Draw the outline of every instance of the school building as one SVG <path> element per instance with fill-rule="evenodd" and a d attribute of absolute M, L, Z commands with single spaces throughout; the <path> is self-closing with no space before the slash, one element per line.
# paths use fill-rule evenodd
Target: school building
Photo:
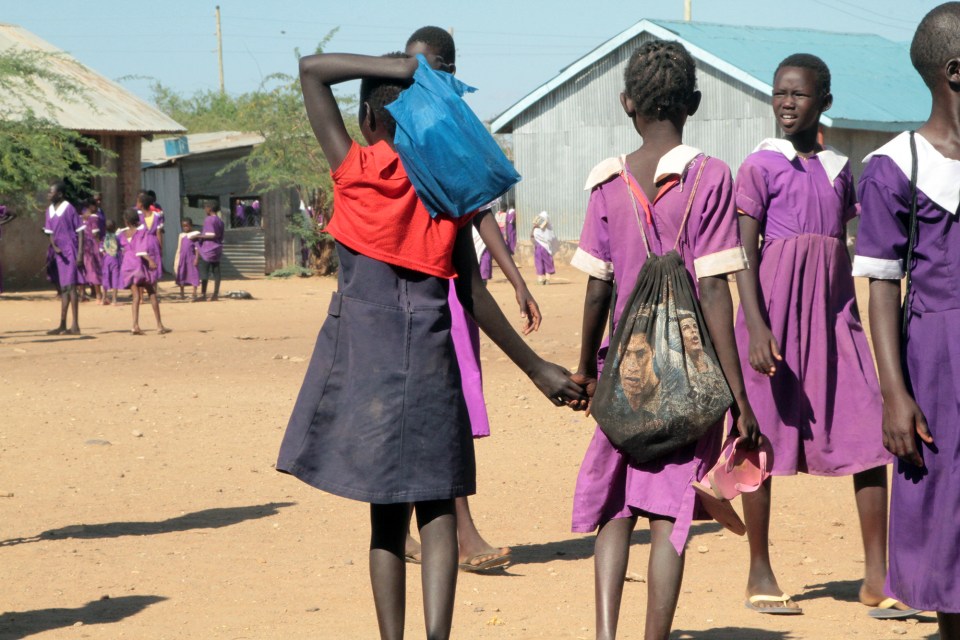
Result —
<path fill-rule="evenodd" d="M 47 63 L 55 72 L 68 79 L 80 90 L 71 100 L 58 95 L 53 85 L 41 79 L 35 80 L 40 95 L 26 98 L 27 104 L 35 113 L 95 140 L 105 149 L 114 153 L 110 158 L 90 149 L 89 158 L 92 164 L 105 168 L 113 176 L 97 178 L 90 187 L 101 194 L 103 208 L 108 218 L 118 220 L 124 208 L 132 206 L 141 187 L 140 160 L 142 139 L 158 134 L 176 134 L 186 131 L 180 124 L 114 82 L 98 74 L 59 49 L 17 25 L 0 24 L 0 50 L 17 49 L 54 54 Z M 36 212 L 17 212 L 21 218 L 5 226 L 0 244 L 0 261 L 3 265 L 5 285 L 12 287 L 37 286 L 44 284 L 47 237 L 42 233 L 44 201 L 38 200 Z"/>
<path fill-rule="evenodd" d="M 802 52 L 820 56 L 831 69 L 834 106 L 821 117 L 824 141 L 849 157 L 855 177 L 860 175 L 862 157 L 900 132 L 917 126 L 930 114 L 930 95 L 909 62 L 909 44 L 894 42 L 875 35 L 685 22 L 642 20 L 569 65 L 492 121 L 493 133 L 511 134 L 515 166 L 524 178 L 515 189 L 518 229 L 528 230 L 539 210 L 549 211 L 555 232 L 562 241 L 578 240 L 589 195 L 582 187 L 591 168 L 602 159 L 633 151 L 642 142 L 619 104 L 624 70 L 630 54 L 645 41 L 660 39 L 682 42 L 696 60 L 698 85 L 704 96 L 699 110 L 685 125 L 684 142 L 728 163 L 735 175 L 740 163 L 762 139 L 779 135 L 770 104 L 774 72 L 779 62 L 790 54 Z"/>
<path fill-rule="evenodd" d="M 252 189 L 244 161 L 255 147 L 265 141 L 260 134 L 248 132 L 221 131 L 193 134 L 144 142 L 142 153 L 142 181 L 144 188 L 154 190 L 164 210 L 169 237 L 175 238 L 179 231 L 182 217 L 190 217 L 197 226 L 202 225 L 204 215 L 203 206 L 208 201 L 218 201 L 226 227 L 222 271 L 224 277 L 257 277 L 297 262 L 299 243 L 287 230 L 288 214 L 300 205 L 294 189 L 261 193 Z M 238 226 L 231 216 L 236 203 L 240 201 L 260 201 L 260 214 L 256 225 Z M 172 273 L 176 242 L 167 242 L 164 246 L 164 265 Z"/>

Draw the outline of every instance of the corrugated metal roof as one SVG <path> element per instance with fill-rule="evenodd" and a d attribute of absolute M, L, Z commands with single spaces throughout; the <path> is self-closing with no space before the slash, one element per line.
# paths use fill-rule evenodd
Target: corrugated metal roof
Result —
<path fill-rule="evenodd" d="M 910 63 L 908 45 L 870 34 L 836 33 L 805 29 L 768 28 L 687 22 L 641 20 L 561 71 L 558 75 L 517 102 L 493 121 L 492 128 L 495 133 L 510 132 L 516 117 L 557 88 L 644 31 L 661 39 L 681 41 L 694 57 L 768 95 L 772 93 L 772 77 L 779 62 L 791 53 L 806 52 L 820 56 L 831 69 L 834 106 L 821 118 L 824 125 L 867 130 L 898 131 L 920 123 L 928 116 L 930 107 L 929 93 Z"/>
<path fill-rule="evenodd" d="M 49 63 L 53 70 L 67 77 L 79 86 L 84 93 L 72 100 L 59 100 L 54 89 L 49 83 L 37 81 L 46 99 L 57 106 L 52 112 L 40 100 L 27 96 L 23 101 L 38 114 L 49 118 L 65 128 L 83 132 L 127 132 L 145 135 L 159 133 L 177 133 L 185 131 L 184 127 L 154 107 L 134 95 L 119 85 L 96 73 L 56 47 L 17 25 L 0 23 L 0 52 L 14 48 L 31 51 L 38 51 L 60 54 L 50 58 Z M 0 102 L 5 102 L 7 107 L 15 110 L 20 104 L 0 96 Z"/>
<path fill-rule="evenodd" d="M 141 151 L 141 162 L 146 165 L 155 165 L 180 158 L 230 149 L 255 146 L 264 142 L 264 137 L 256 133 L 228 131 L 200 133 L 183 136 L 186 140 L 189 151 L 184 154 L 167 155 L 166 139 L 156 139 L 142 144 Z"/>

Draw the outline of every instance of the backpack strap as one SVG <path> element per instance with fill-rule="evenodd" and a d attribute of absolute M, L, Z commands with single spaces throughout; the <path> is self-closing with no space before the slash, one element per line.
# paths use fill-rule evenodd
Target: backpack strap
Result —
<path fill-rule="evenodd" d="M 679 248 L 680 242 L 684 232 L 687 221 L 691 212 L 698 185 L 705 167 L 710 158 L 709 156 L 705 156 L 699 167 L 689 196 L 683 218 L 682 219 L 674 247 L 675 250 Z"/>
<path fill-rule="evenodd" d="M 638 205 L 638 201 L 642 204 L 647 215 L 648 220 L 652 222 L 652 214 L 649 203 L 646 197 L 628 176 L 625 162 L 621 158 L 621 163 L 622 167 L 619 175 L 623 179 L 627 186 L 628 192 L 630 194 L 638 225 L 648 258 L 652 253 L 650 246 L 643 224 Z"/>
<path fill-rule="evenodd" d="M 905 270 L 906 288 L 901 316 L 901 345 L 904 350 L 909 317 L 910 301 L 912 286 L 912 267 L 918 232 L 918 189 L 917 185 L 918 175 L 918 154 L 915 136 L 915 131 L 910 131 L 910 147 L 912 163 L 910 182 L 911 194 L 911 202 Z"/>

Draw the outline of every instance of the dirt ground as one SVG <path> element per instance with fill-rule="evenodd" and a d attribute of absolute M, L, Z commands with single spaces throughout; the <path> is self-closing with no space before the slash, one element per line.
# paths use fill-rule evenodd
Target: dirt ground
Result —
<path fill-rule="evenodd" d="M 370 639 L 378 637 L 367 574 L 368 510 L 361 504 L 324 494 L 273 470 L 278 445 L 336 280 L 314 279 L 224 281 L 223 290 L 248 290 L 255 298 L 194 305 L 176 300 L 172 283 L 163 284 L 162 314 L 172 334 L 156 336 L 149 310 L 145 309 L 143 338 L 129 335 L 130 307 L 81 306 L 81 337 L 47 337 L 44 332 L 57 324 L 58 304 L 50 291 L 0 296 L 0 613 L 0 638 L 191 639 Z M 478 525 L 492 544 L 513 546 L 515 563 L 500 574 L 459 576 L 454 638 L 593 638 L 593 536 L 569 533 L 572 495 L 579 464 L 594 427 L 579 414 L 553 408 L 488 340 L 483 341 L 484 372 L 493 436 L 477 443 L 479 494 L 471 501 Z M 713 523 L 697 523 L 689 543 L 686 573 L 672 639 L 763 640 L 878 638 L 931 639 L 937 637 L 935 623 L 874 621 L 855 599 L 864 568 L 851 481 L 802 477 L 776 482 L 771 548 L 780 581 L 806 611 L 804 616 L 780 618 L 752 613 L 743 606 L 748 544 Z M 534 288 L 546 320 L 529 342 L 544 356 L 572 368 L 577 361 L 584 277 L 566 266 L 550 286 Z M 642 638 L 646 585 L 639 581 L 625 584 L 620 638 Z M 408 638 L 423 637 L 418 566 L 408 567 Z M 649 535 L 641 523 L 631 550 L 630 572 L 645 577 Z M 517 313 L 509 285 L 497 274 L 490 288 L 512 319 Z"/>

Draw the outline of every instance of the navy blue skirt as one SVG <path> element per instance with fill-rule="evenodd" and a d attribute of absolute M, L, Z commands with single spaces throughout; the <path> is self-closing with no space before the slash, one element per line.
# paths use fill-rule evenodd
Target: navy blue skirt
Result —
<path fill-rule="evenodd" d="M 340 266 L 338 291 L 334 293 L 281 445 L 277 468 L 325 492 L 378 505 L 454 498 L 475 493 L 475 461 L 471 430 L 450 333 L 451 317 L 447 301 L 449 281 L 391 265 L 363 256 L 337 243 Z"/>

